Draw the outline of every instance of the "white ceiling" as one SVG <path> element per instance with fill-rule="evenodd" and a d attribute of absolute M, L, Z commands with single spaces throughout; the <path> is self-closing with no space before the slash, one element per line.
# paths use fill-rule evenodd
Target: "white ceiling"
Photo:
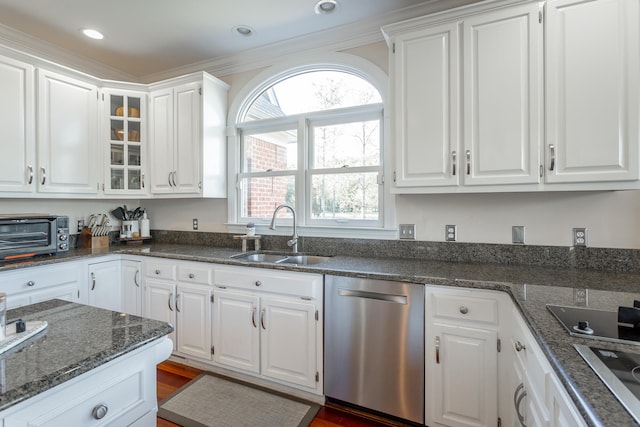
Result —
<path fill-rule="evenodd" d="M 157 75 L 173 70 L 185 69 L 192 65 L 228 61 L 244 53 L 271 49 L 276 52 L 280 49 L 291 51 L 299 40 L 301 50 L 313 44 L 329 44 L 354 39 L 356 34 L 377 34 L 381 25 L 439 10 L 474 2 L 479 0 L 338 0 L 338 7 L 333 14 L 318 15 L 314 13 L 315 0 L 119 0 L 0 0 L 0 23 L 5 33 L 9 31 L 29 39 L 32 44 L 37 41 L 112 68 L 140 80 L 146 76 Z M 88 39 L 80 33 L 80 29 L 90 27 L 101 31 L 106 37 L 100 41 Z M 250 37 L 243 37 L 236 34 L 232 28 L 239 25 L 251 26 L 256 33 Z"/>

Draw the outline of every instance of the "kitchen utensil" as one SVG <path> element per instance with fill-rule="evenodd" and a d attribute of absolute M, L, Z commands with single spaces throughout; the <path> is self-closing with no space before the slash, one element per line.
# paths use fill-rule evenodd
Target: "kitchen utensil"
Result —
<path fill-rule="evenodd" d="M 117 219 L 121 221 L 125 219 L 125 212 L 123 208 L 121 207 L 117 207 L 117 208 L 111 211 L 111 214 Z"/>

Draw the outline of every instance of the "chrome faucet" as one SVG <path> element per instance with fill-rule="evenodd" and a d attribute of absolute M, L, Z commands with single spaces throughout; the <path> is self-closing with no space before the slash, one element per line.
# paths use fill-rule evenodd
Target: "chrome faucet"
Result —
<path fill-rule="evenodd" d="M 296 214 L 295 209 L 291 206 L 287 204 L 282 204 L 277 206 L 273 214 L 273 215 L 269 229 L 275 230 L 276 217 L 277 213 L 281 208 L 285 208 L 289 209 L 292 213 L 293 217 L 293 231 L 292 238 L 287 241 L 287 245 L 292 248 L 293 252 L 296 253 L 298 252 L 297 246 L 298 244 L 298 238 L 296 226 Z"/>

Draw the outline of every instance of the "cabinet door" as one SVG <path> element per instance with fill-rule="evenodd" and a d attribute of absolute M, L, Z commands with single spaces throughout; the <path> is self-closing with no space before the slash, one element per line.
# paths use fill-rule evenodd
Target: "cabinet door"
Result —
<path fill-rule="evenodd" d="M 396 169 L 395 183 L 397 187 L 456 185 L 458 181 L 457 157 L 458 143 L 458 101 L 459 97 L 458 68 L 459 45 L 457 25 L 454 23 L 396 37 L 393 43 L 396 51 L 392 55 L 395 115 Z"/>
<path fill-rule="evenodd" d="M 312 388 L 316 386 L 316 333 L 318 327 L 316 319 L 316 307 L 312 304 L 266 298 L 262 298 L 260 313 L 261 343 L 261 360 L 262 374 L 268 377 Z"/>
<path fill-rule="evenodd" d="M 453 427 L 484 426 L 495 426 L 497 418 L 497 332 L 435 322 L 433 326 L 433 350 L 427 353 L 428 363 L 427 370 L 427 407 L 431 407 L 433 412 L 427 417 L 436 423 Z"/>
<path fill-rule="evenodd" d="M 180 193 L 200 193 L 200 165 L 202 137 L 200 132 L 201 114 L 201 104 L 200 85 L 196 83 L 188 83 L 174 88 L 175 145 L 174 153 L 175 157 L 174 164 L 175 175 L 172 181 L 175 187 L 174 191 Z"/>
<path fill-rule="evenodd" d="M 259 361 L 260 343 L 258 325 L 258 298 L 254 296 L 216 290 L 214 294 L 213 337 L 214 351 L 213 360 L 218 363 L 258 374 L 260 370 Z"/>
<path fill-rule="evenodd" d="M 146 94 L 136 91 L 104 90 L 102 98 L 102 120 L 104 125 L 100 139 L 101 143 L 101 150 L 104 154 L 104 191 L 108 194 L 147 194 L 146 171 L 147 164 L 146 155 L 148 144 L 145 122 L 146 114 Z"/>
<path fill-rule="evenodd" d="M 142 315 L 142 299 L 141 276 L 141 261 L 126 260 L 122 260 L 122 281 L 123 303 L 123 311 L 128 314 L 140 316 Z"/>
<path fill-rule="evenodd" d="M 177 350 L 181 353 L 209 360 L 211 359 L 211 288 L 207 286 L 202 286 L 183 284 L 178 284 L 176 300 L 177 324 Z"/>
<path fill-rule="evenodd" d="M 174 134 L 173 111 L 173 89 L 156 90 L 150 94 L 150 112 L 149 116 L 150 150 L 150 170 L 151 192 L 156 194 L 169 193 L 173 192 L 173 185 L 171 181 L 175 172 L 173 160 L 174 160 Z"/>
<path fill-rule="evenodd" d="M 38 191 L 47 193 L 96 194 L 98 190 L 97 170 L 101 170 L 99 154 L 97 148 L 97 89 L 95 85 L 73 79 L 44 70 L 38 70 Z"/>
<path fill-rule="evenodd" d="M 176 322 L 175 299 L 176 285 L 172 283 L 163 282 L 150 279 L 145 279 L 145 300 L 144 309 L 145 317 L 170 323 L 175 326 Z M 176 351 L 176 331 L 174 330 L 169 336 L 173 343 L 173 350 Z"/>
<path fill-rule="evenodd" d="M 89 284 L 88 301 L 91 306 L 102 308 L 115 311 L 122 311 L 123 307 L 121 267 L 121 262 L 118 260 L 92 264 L 88 265 Z"/>
<path fill-rule="evenodd" d="M 537 183 L 539 179 L 539 155 L 542 131 L 541 103 L 542 95 L 542 46 L 543 26 L 539 21 L 539 7 L 537 3 L 479 15 L 465 19 L 463 23 L 464 45 L 464 153 L 460 153 L 465 185 L 510 184 Z"/>
<path fill-rule="evenodd" d="M 2 129 L 2 156 L 0 156 L 0 192 L 32 192 L 35 188 L 35 146 L 34 93 L 34 72 L 32 66 L 8 58 L 0 57 L 0 108 L 0 129 Z"/>
<path fill-rule="evenodd" d="M 640 90 L 639 86 L 640 66 L 639 49 L 640 8 L 638 0 L 558 0 L 547 3 L 546 24 L 547 35 L 546 52 L 546 109 L 547 113 L 546 152 L 546 182 L 583 182 L 635 180 L 639 178 L 639 144 Z"/>

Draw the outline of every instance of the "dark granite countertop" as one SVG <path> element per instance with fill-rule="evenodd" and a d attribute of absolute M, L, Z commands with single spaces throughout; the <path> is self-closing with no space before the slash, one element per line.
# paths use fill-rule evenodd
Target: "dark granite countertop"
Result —
<path fill-rule="evenodd" d="M 575 289 L 587 292 L 587 307 L 615 311 L 619 305 L 631 305 L 634 299 L 640 299 L 640 273 L 624 273 L 574 268 L 531 266 L 393 258 L 335 256 L 316 266 L 297 266 L 247 262 L 229 257 L 241 252 L 237 249 L 211 247 L 202 245 L 152 244 L 139 246 L 118 246 L 104 251 L 75 250 L 63 255 L 1 267 L 0 271 L 111 253 L 148 256 L 172 259 L 295 271 L 384 279 L 439 285 L 503 291 L 508 293 L 521 311 L 531 330 L 572 399 L 590 426 L 632 426 L 637 424 L 573 348 L 573 343 L 594 344 L 594 340 L 569 336 L 560 324 L 546 308 L 546 304 L 580 305 L 575 296 Z M 599 347 L 640 353 L 640 346 L 619 344 L 597 341 Z"/>
<path fill-rule="evenodd" d="M 7 311 L 9 320 L 20 318 L 26 321 L 41 320 L 48 322 L 47 329 L 0 356 L 0 412 L 10 407 L 91 370 L 120 356 L 143 346 L 171 332 L 174 328 L 167 323 L 119 313 L 61 300 L 52 300 Z"/>

